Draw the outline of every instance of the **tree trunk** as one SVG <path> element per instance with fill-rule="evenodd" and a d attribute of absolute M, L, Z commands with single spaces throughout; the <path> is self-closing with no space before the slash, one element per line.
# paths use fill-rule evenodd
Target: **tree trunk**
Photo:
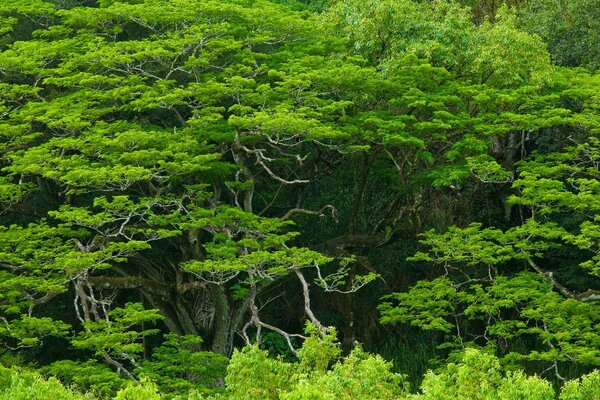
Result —
<path fill-rule="evenodd" d="M 211 285 L 215 303 L 215 314 L 211 347 L 211 351 L 230 357 L 233 351 L 233 343 L 236 331 L 241 327 L 245 313 L 248 309 L 248 301 L 242 303 L 237 307 L 232 307 L 229 300 L 224 287 L 219 285 Z"/>

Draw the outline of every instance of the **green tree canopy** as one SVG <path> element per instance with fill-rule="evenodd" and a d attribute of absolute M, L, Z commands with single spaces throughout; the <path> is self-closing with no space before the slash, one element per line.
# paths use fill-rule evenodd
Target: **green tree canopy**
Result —
<path fill-rule="evenodd" d="M 462 341 L 481 339 L 481 333 L 463 329 L 487 320 L 491 328 L 482 337 L 544 337 L 546 347 L 520 355 L 556 363 L 570 358 L 596 365 L 595 304 L 576 300 L 577 294 L 551 273 L 561 268 L 543 263 L 561 250 L 578 256 L 569 269 L 597 272 L 596 163 L 598 123 L 598 76 L 554 66 L 540 37 L 523 32 L 508 9 L 499 10 L 492 19 L 475 23 L 470 10 L 454 2 L 380 1 L 367 3 L 341 0 L 318 16 L 267 1 L 159 0 L 85 2 L 20 0 L 0 5 L 0 220 L 0 340 L 12 352 L 31 355 L 53 342 L 71 346 L 74 356 L 47 367 L 55 373 L 63 368 L 74 384 L 86 373 L 105 376 L 108 368 L 121 374 L 101 389 L 107 393 L 123 386 L 122 377 L 163 376 L 162 389 L 174 391 L 190 382 L 210 387 L 224 359 L 199 349 L 230 356 L 236 344 L 261 342 L 266 331 L 276 332 L 296 355 L 304 319 L 312 322 L 324 336 L 328 332 L 314 308 L 314 291 L 347 293 L 337 310 L 343 315 L 343 348 L 348 354 L 354 344 L 354 292 L 378 277 L 384 268 L 371 260 L 369 252 L 427 228 L 452 224 L 451 208 L 433 203 L 469 202 L 493 184 L 504 202 L 505 227 L 466 223 L 445 233 L 428 232 L 416 259 L 459 272 L 415 286 L 409 297 L 397 295 L 383 309 L 385 322 L 411 322 L 420 327 L 450 333 Z M 275 303 L 288 301 L 292 315 L 282 327 L 283 316 L 267 312 Z M 196 360 L 206 368 L 185 377 L 180 367 L 187 360 Z M 577 323 L 580 329 L 566 337 L 563 326 Z M 547 322 L 552 307 L 564 318 Z M 511 304 L 502 297 L 508 289 L 515 291 Z M 162 346 L 157 334 L 171 332 Z M 178 353 L 167 367 L 165 354 Z"/>

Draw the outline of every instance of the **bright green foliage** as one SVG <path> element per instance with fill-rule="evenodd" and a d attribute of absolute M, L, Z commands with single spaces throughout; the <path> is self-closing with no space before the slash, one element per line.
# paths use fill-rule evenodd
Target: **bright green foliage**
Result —
<path fill-rule="evenodd" d="M 259 349 L 258 346 L 254 345 L 235 352 L 228 367 L 228 372 L 226 380 L 227 393 L 230 397 L 242 400 L 259 398 L 268 399 L 277 399 L 280 391 L 290 387 L 292 383 L 293 366 L 294 365 L 270 358 L 267 352 Z"/>
<path fill-rule="evenodd" d="M 413 181 L 411 190 L 417 191 L 423 175 L 427 174 L 435 186 L 455 186 L 472 175 L 484 182 L 510 182 L 513 178 L 511 155 L 501 163 L 494 150 L 505 137 L 511 137 L 517 132 L 535 132 L 546 127 L 576 124 L 573 112 L 560 100 L 573 79 L 554 68 L 541 40 L 516 28 L 515 19 L 507 10 L 503 10 L 495 23 L 487 22 L 478 26 L 473 23 L 469 10 L 451 2 L 419 2 L 407 1 L 381 1 L 366 3 L 358 1 L 338 1 L 325 17 L 350 38 L 349 51 L 362 55 L 381 70 L 383 79 L 378 85 L 396 93 L 388 102 L 387 112 L 373 112 L 360 115 L 363 134 L 371 143 L 372 152 L 383 144 L 384 152 L 400 174 L 403 185 Z M 394 123 L 386 122 L 384 116 L 394 114 Z M 377 128 L 375 134 L 369 132 L 375 123 Z"/>
<path fill-rule="evenodd" d="M 546 76 L 552 69 L 537 39 L 518 31 L 508 14 L 494 25 L 473 26 L 466 10 L 454 5 L 404 2 L 400 8 L 382 1 L 374 15 L 362 15 L 359 26 L 346 26 L 344 21 L 366 11 L 341 2 L 327 18 L 350 31 L 359 53 L 374 61 L 371 44 L 358 45 L 374 31 L 383 29 L 397 39 L 378 62 L 344 54 L 344 41 L 304 15 L 267 2 L 206 2 L 149 0 L 143 3 L 102 2 L 99 8 L 50 9 L 45 3 L 20 1 L 1 10 L 8 20 L 8 38 L 0 55 L 4 117 L 0 124 L 3 146 L 2 197 L 15 223 L 0 231 L 3 264 L 0 303 L 11 324 L 24 312 L 74 288 L 84 331 L 75 334 L 75 346 L 92 350 L 99 357 L 113 357 L 112 344 L 90 343 L 90 336 L 104 330 L 104 320 L 125 317 L 110 312 L 110 292 L 141 290 L 147 304 L 160 310 L 168 329 L 179 334 L 203 335 L 213 351 L 230 354 L 235 332 L 242 329 L 251 304 L 276 280 L 317 268 L 317 284 L 328 290 L 355 290 L 377 277 L 375 272 L 353 277 L 350 289 L 344 286 L 349 267 L 328 275 L 320 269 L 332 258 L 289 243 L 297 239 L 286 214 L 266 212 L 284 196 L 294 196 L 296 186 L 309 184 L 311 174 L 322 167 L 315 155 L 376 154 L 396 187 L 412 179 L 416 193 L 432 180 L 437 185 L 451 185 L 473 174 L 483 180 L 508 180 L 511 175 L 485 154 L 495 137 L 517 129 L 532 129 L 570 123 L 570 112 L 562 107 L 557 95 L 568 83 L 550 84 Z M 420 16 L 426 14 L 438 29 L 397 36 L 402 21 L 423 27 Z M 12 21 L 32 14 L 37 15 L 28 37 L 11 30 Z M 138 355 L 140 334 L 118 339 L 120 353 Z M 390 237 L 396 227 L 381 223 L 379 233 Z M 195 299 L 198 294 L 213 305 L 204 309 Z M 389 7 L 404 18 L 386 20 Z M 252 327 L 267 326 L 253 315 Z M 65 329 L 47 334 L 64 336 Z M 97 336 L 109 340 L 113 332 Z"/>
<path fill-rule="evenodd" d="M 13 0 L 0 7 L 0 344 L 68 383 L 104 396 L 135 398 L 169 396 L 195 389 L 195 397 L 214 393 L 235 346 L 263 341 L 266 330 L 286 344 L 287 361 L 271 358 L 257 346 L 236 352 L 229 368 L 226 393 L 235 398 L 394 398 L 405 395 L 401 379 L 384 360 L 354 349 L 360 303 L 351 293 L 388 273 L 373 295 L 414 282 L 409 273 L 388 269 L 396 260 L 392 246 L 401 242 L 413 248 L 416 233 L 426 231 L 412 261 L 439 267 L 406 293 L 389 295 L 381 308 L 383 323 L 408 325 L 445 334 L 447 348 L 460 351 L 471 343 L 496 349 L 503 361 L 549 364 L 557 372 L 567 363 L 599 366 L 598 307 L 594 300 L 594 277 L 600 275 L 600 184 L 598 180 L 599 75 L 554 66 L 542 38 L 554 37 L 543 17 L 526 32 L 518 25 L 524 20 L 499 4 L 515 5 L 521 1 L 339 0 L 317 16 L 307 10 L 324 10 L 324 1 L 176 0 Z M 330 319 L 342 322 L 343 359 L 332 329 L 328 334 L 313 307 L 320 307 Z M 592 23 L 575 34 L 586 39 L 574 54 L 590 47 Z M 293 332 L 305 318 L 314 324 L 308 338 Z M 515 387 L 544 383 L 514 374 Z M 489 384 L 502 394 L 504 377 Z M 154 380 L 137 385 L 124 384 L 144 377 Z M 327 299 L 328 291 L 351 294 Z M 562 50 L 550 43 L 555 58 Z"/>
<path fill-rule="evenodd" d="M 141 353 L 142 347 L 140 340 L 145 336 L 157 333 L 156 329 L 150 329 L 138 331 L 131 328 L 141 326 L 145 323 L 152 323 L 163 318 L 154 310 L 144 310 L 141 304 L 127 303 L 124 308 L 117 308 L 107 313 L 107 320 L 85 321 L 83 325 L 84 330 L 71 340 L 73 347 L 81 349 L 91 349 L 96 355 L 115 354 L 116 356 L 125 355 L 132 356 Z"/>
<path fill-rule="evenodd" d="M 287 244 L 298 235 L 291 231 L 291 221 L 262 217 L 252 208 L 267 205 L 268 184 L 294 185 L 309 182 L 296 175 L 317 140 L 328 146 L 349 136 L 334 123 L 353 102 L 320 94 L 347 85 L 338 80 L 340 68 L 354 72 L 359 80 L 366 75 L 357 59 L 344 66 L 341 59 L 327 55 L 338 39 L 309 41 L 315 27 L 301 14 L 268 2 L 199 2 L 193 1 L 99 2 L 100 8 L 83 7 L 56 9 L 47 2 L 22 0 L 0 9 L 4 24 L 0 69 L 3 119 L 0 123 L 2 167 L 0 198 L 11 223 L 0 228 L 0 305 L 3 317 L 0 338 L 12 347 L 40 345 L 43 336 L 70 336 L 72 346 L 105 361 L 119 372 L 134 369 L 142 352 L 141 339 L 159 331 L 152 323 L 163 320 L 171 332 L 208 337 L 210 348 L 225 355 L 232 351 L 234 334 L 242 328 L 254 299 L 275 280 L 331 261 L 317 252 Z M 80 322 L 70 329 L 65 323 L 31 315 L 33 309 L 56 298 L 64 300 L 71 287 L 76 298 L 75 313 Z M 140 291 L 144 302 L 158 311 L 115 303 L 116 292 Z M 320 274 L 317 283 L 333 290 L 343 286 L 344 270 L 332 275 Z M 376 277 L 376 273 L 357 278 L 355 290 Z M 32 21 L 18 29 L 17 23 L 26 18 Z"/>
<path fill-rule="evenodd" d="M 474 20 L 479 24 L 487 20 L 494 21 L 497 14 L 500 11 L 506 6 L 512 9 L 518 9 L 528 4 L 530 0 L 458 0 L 457 2 L 464 6 L 469 7 L 471 11 Z"/>
<path fill-rule="evenodd" d="M 331 370 L 324 374 L 314 370 L 308 377 L 300 378 L 293 389 L 279 398 L 288 400 L 315 399 L 342 399 L 346 400 L 357 399 L 396 399 L 404 393 L 403 377 L 390 371 L 391 365 L 380 357 L 367 354 L 358 347 L 347 358 L 335 364 Z"/>
<path fill-rule="evenodd" d="M 580 400 L 600 398 L 600 371 L 595 371 L 577 380 L 566 382 L 561 391 L 560 400 Z"/>
<path fill-rule="evenodd" d="M 298 358 L 300 362 L 301 368 L 305 373 L 324 374 L 332 361 L 337 359 L 341 356 L 341 351 L 336 343 L 337 333 L 334 328 L 329 328 L 328 334 L 321 334 L 314 325 L 308 323 L 306 329 L 306 333 L 310 334 L 303 344 L 302 348 L 298 352 Z"/>
<path fill-rule="evenodd" d="M 12 270 L 3 269 L 0 273 L 2 277 L 0 284 L 0 294 L 1 306 L 6 314 L 15 314 L 34 305 L 40 294 L 49 293 L 60 293 L 65 291 L 64 284 L 64 277 L 61 271 L 60 257 L 68 257 L 72 252 L 72 246 L 69 246 L 61 236 L 71 237 L 77 232 L 73 230 L 50 227 L 43 223 L 39 224 L 31 224 L 26 227 L 22 227 L 15 225 L 0 228 L 2 239 L 0 246 L 0 255 L 4 264 L 12 266 Z M 41 264 L 45 268 L 38 268 Z"/>
<path fill-rule="evenodd" d="M 472 23 L 470 12 L 456 3 L 443 1 L 423 2 L 408 0 L 397 1 L 393 0 L 366 3 L 353 0 L 336 2 L 329 15 L 349 36 L 356 51 L 385 64 L 399 62 L 406 54 L 413 54 L 420 58 L 430 61 L 434 66 L 441 67 L 474 84 L 486 84 L 496 87 L 512 87 L 525 84 L 538 85 L 546 79 L 551 70 L 549 59 L 541 40 L 516 29 L 514 18 L 504 10 L 497 22 L 477 26 Z"/>
<path fill-rule="evenodd" d="M 43 374 L 56 377 L 64 383 L 76 388 L 80 391 L 90 392 L 99 397 L 107 397 L 112 395 L 127 385 L 129 380 L 126 376 L 115 374 L 113 367 L 99 361 L 91 359 L 85 362 L 78 362 L 70 360 L 61 360 L 53 363 L 40 369 Z"/>
<path fill-rule="evenodd" d="M 430 372 L 426 375 L 421 387 L 422 394 L 410 397 L 415 399 L 430 400 L 452 400 L 456 399 L 489 400 L 495 399 L 510 400 L 547 400 L 554 399 L 554 391 L 550 383 L 536 376 L 529 377 L 520 372 L 510 372 L 504 375 L 501 371 L 498 359 L 486 353 L 473 349 L 467 349 L 459 363 L 450 363 L 445 367 L 443 372 L 437 373 Z"/>
<path fill-rule="evenodd" d="M 308 326 L 307 331 L 312 333 L 298 352 L 299 362 L 289 363 L 279 359 L 270 358 L 267 352 L 261 350 L 256 346 L 246 347 L 243 351 L 234 353 L 227 373 L 225 398 L 240 399 L 285 399 L 289 400 L 312 399 L 324 400 L 343 399 L 397 399 L 405 393 L 402 376 L 391 372 L 391 364 L 378 357 L 364 352 L 360 347 L 354 350 L 347 358 L 339 359 L 340 351 L 335 343 L 335 331 L 319 336 L 315 328 Z"/>
<path fill-rule="evenodd" d="M 453 285 L 448 279 L 438 278 L 430 283 L 422 282 L 411 288 L 409 292 L 395 294 L 389 297 L 394 302 L 384 302 L 380 308 L 383 323 L 408 323 L 423 329 L 456 334 L 456 346 L 462 347 L 466 342 L 484 340 L 499 346 L 520 337 L 535 337 L 540 346 L 528 354 L 510 353 L 505 357 L 507 361 L 539 360 L 549 362 L 564 361 L 595 365 L 600 365 L 600 355 L 597 344 L 600 340 L 596 327 L 600 320 L 600 310 L 595 304 L 568 299 L 553 291 L 550 283 L 533 273 L 523 272 L 511 278 L 499 276 L 489 283 L 482 279 L 480 283 Z M 481 332 L 476 327 L 485 322 L 485 331 Z"/>
<path fill-rule="evenodd" d="M 587 92 L 599 88 L 597 77 L 581 74 L 575 80 L 572 92 L 585 110 L 573 116 L 572 123 L 579 121 L 577 127 L 562 128 L 572 132 L 559 151 L 534 153 L 517 163 L 512 194 L 506 200 L 508 212 L 520 210 L 520 221 L 504 229 L 486 227 L 481 223 L 472 223 L 463 227 L 451 226 L 444 233 L 432 230 L 425 233 L 421 241 L 425 248 L 408 259 L 437 266 L 445 276 L 429 282 L 419 282 L 407 292 L 390 295 L 381 307 L 383 323 L 408 323 L 423 329 L 449 333 L 454 336 L 453 346 L 463 347 L 467 342 L 495 346 L 507 360 L 534 360 L 548 362 L 558 374 L 558 362 L 573 362 L 596 366 L 600 365 L 598 326 L 600 314 L 600 307 L 597 302 L 598 294 L 591 286 L 581 288 L 581 282 L 593 282 L 585 274 L 597 275 L 600 249 L 598 212 L 600 205 L 600 185 L 598 169 L 598 130 L 597 95 Z M 501 173 L 496 165 L 477 162 L 473 175 L 485 182 L 502 182 L 502 177 L 511 177 Z M 535 340 L 536 344 L 526 351 L 512 349 L 517 340 Z"/>
<path fill-rule="evenodd" d="M 22 315 L 20 319 L 9 322 L 5 320 L 3 326 L 0 326 L 0 335 L 4 336 L 10 342 L 14 342 L 14 348 L 18 349 L 21 348 L 34 347 L 41 344 L 44 338 L 48 336 L 66 336 L 69 332 L 70 326 L 61 321 L 56 321 L 47 317 L 39 318 Z"/>
<path fill-rule="evenodd" d="M 147 380 L 142 380 L 140 384 L 131 384 L 127 387 L 119 391 L 116 396 L 114 400 L 160 400 L 164 397 L 159 393 L 157 386 L 151 382 Z"/>
<path fill-rule="evenodd" d="M 581 250 L 587 258 L 580 265 L 585 268 L 592 274 L 600 274 L 598 251 L 600 251 L 600 244 L 598 240 L 598 219 L 596 214 L 600 208 L 600 177 L 597 162 L 600 141 L 597 137 L 591 136 L 573 146 L 568 147 L 564 152 L 545 155 L 537 155 L 529 162 L 523 163 L 520 169 L 521 179 L 515 182 L 514 186 L 520 190 L 521 194 L 510 199 L 512 203 L 530 207 L 536 219 L 540 220 L 540 227 L 552 226 L 553 220 L 576 226 L 570 229 L 570 234 L 560 235 L 564 242 Z M 562 213 L 571 213 L 571 220 L 563 222 Z"/>
<path fill-rule="evenodd" d="M 197 337 L 168 334 L 161 346 L 154 349 L 150 358 L 138 361 L 138 369 L 131 371 L 138 377 L 155 382 L 159 385 L 162 394 L 185 393 L 193 389 L 203 391 L 214 392 L 218 380 L 225 376 L 228 359 L 222 355 L 200 350 L 201 339 Z M 90 391 L 104 396 L 113 394 L 126 386 L 127 380 L 124 376 L 115 374 L 110 368 L 93 360 L 84 363 L 67 360 L 61 360 L 41 369 L 45 373 L 59 377 L 62 381 L 84 390 Z M 73 340 L 75 346 L 91 347 L 95 345 L 104 346 L 108 343 L 112 343 L 111 349 L 104 347 L 97 350 L 100 355 L 107 353 L 112 355 L 115 360 L 119 360 L 119 355 L 125 354 L 129 357 L 138 357 L 140 351 L 138 343 L 130 340 L 135 339 L 134 334 L 143 335 L 149 334 L 148 330 L 143 332 L 127 331 L 119 327 L 102 327 L 101 332 L 91 331 L 80 335 L 88 340 L 77 339 Z M 118 325 L 122 320 L 116 319 L 117 323 L 111 325 Z M 105 337 L 110 329 L 110 337 Z"/>
<path fill-rule="evenodd" d="M 408 394 L 402 387 L 402 377 L 389 371 L 390 365 L 379 357 L 371 355 L 358 348 L 347 357 L 334 363 L 328 371 L 303 369 L 298 363 L 288 363 L 268 357 L 267 353 L 253 345 L 235 353 L 228 371 L 228 386 L 224 393 L 206 398 L 196 391 L 176 396 L 176 400 L 225 399 L 252 399 L 256 398 L 267 399 L 299 399 L 331 400 L 335 399 L 444 400 L 465 399 L 493 400 L 549 400 L 555 398 L 555 391 L 550 383 L 536 376 L 528 376 L 520 371 L 503 372 L 497 357 L 475 349 L 466 349 L 457 362 L 449 364 L 437 372 L 428 371 L 417 394 Z M 83 395 L 76 393 L 66 388 L 53 378 L 47 381 L 35 373 L 7 369 L 0 366 L 0 399 L 46 399 L 51 400 L 74 399 L 96 399 L 92 394 Z M 560 400 L 597 399 L 600 392 L 600 384 L 597 371 L 576 380 L 566 382 L 560 392 Z M 159 391 L 158 386 L 146 378 L 138 383 L 131 383 L 119 391 L 113 399 L 118 400 L 157 400 L 170 398 Z M 330 354 L 332 343 L 323 343 L 321 349 Z"/>
<path fill-rule="evenodd" d="M 83 395 L 72 391 L 66 388 L 58 381 L 54 378 L 45 381 L 40 375 L 34 372 L 13 370 L 0 366 L 0 399 L 5 400 L 78 400 L 93 399 L 92 395 Z"/>

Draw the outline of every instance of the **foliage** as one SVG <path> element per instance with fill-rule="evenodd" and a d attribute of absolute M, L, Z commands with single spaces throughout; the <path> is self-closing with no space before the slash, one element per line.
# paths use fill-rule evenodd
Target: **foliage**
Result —
<path fill-rule="evenodd" d="M 385 64 L 399 62 L 409 53 L 426 60 L 436 67 L 442 67 L 456 75 L 475 84 L 487 84 L 493 87 L 514 87 L 520 85 L 538 85 L 548 78 L 551 68 L 547 52 L 539 39 L 517 29 L 514 18 L 504 8 L 495 23 L 487 22 L 478 26 L 472 23 L 469 10 L 456 3 L 440 1 L 430 2 L 421 2 L 409 0 L 362 3 L 358 1 L 349 0 L 337 2 L 330 11 L 331 17 L 350 38 L 355 51 Z"/>
<path fill-rule="evenodd" d="M 84 362 L 79 362 L 71 360 L 62 360 L 56 361 L 47 366 L 40 368 L 40 372 L 46 375 L 58 378 L 63 383 L 79 390 L 91 393 L 100 397 L 109 397 L 127 386 L 128 380 L 126 377 L 116 374 L 112 368 L 101 362 L 92 359 Z"/>
<path fill-rule="evenodd" d="M 219 354 L 198 350 L 201 341 L 199 337 L 189 336 L 178 336 L 174 334 L 167 334 L 161 345 L 153 350 L 152 357 L 148 360 L 144 360 L 141 364 L 141 375 L 148 378 L 157 383 L 162 393 L 181 393 L 204 388 L 216 388 L 218 380 L 224 377 L 228 362 L 227 358 Z"/>
<path fill-rule="evenodd" d="M 261 398 L 268 399 L 395 399 L 404 392 L 402 376 L 391 372 L 391 365 L 378 356 L 369 355 L 360 348 L 355 349 L 347 358 L 339 359 L 340 350 L 335 341 L 335 330 L 323 335 L 313 326 L 308 325 L 307 332 L 313 334 L 304 343 L 298 354 L 298 363 L 291 363 L 278 359 L 269 358 L 268 353 L 255 346 L 247 347 L 241 352 L 236 352 L 232 358 L 226 380 L 226 398 L 245 399 Z"/>
<path fill-rule="evenodd" d="M 13 370 L 2 367 L 0 367 L 0 399 L 7 400 L 47 400 L 76 400 L 93 399 L 93 396 L 83 395 L 72 391 L 64 387 L 59 381 L 54 378 L 45 381 L 40 375 L 34 372 Z"/>
<path fill-rule="evenodd" d="M 600 375 L 598 371 L 593 372 L 584 376 L 577 380 L 570 381 L 565 384 L 561 391 L 560 398 L 562 400 L 573 400 L 598 398 L 600 395 Z"/>
<path fill-rule="evenodd" d="M 535 400 L 554 399 L 554 391 L 550 383 L 536 376 L 529 377 L 520 372 L 510 372 L 504 375 L 501 371 L 498 359 L 488 354 L 472 349 L 467 349 L 459 364 L 450 363 L 445 367 L 443 372 L 437 373 L 430 372 L 426 375 L 421 387 L 423 394 L 412 397 L 425 400 L 460 399 L 496 399 L 511 400 L 520 399 Z"/>
<path fill-rule="evenodd" d="M 0 62 L 3 77 L 2 168 L 0 199 L 7 211 L 0 231 L 2 340 L 14 349 L 42 345 L 44 336 L 68 337 L 73 347 L 105 362 L 131 378 L 142 350 L 142 339 L 159 332 L 158 320 L 171 332 L 205 337 L 212 350 L 229 356 L 236 332 L 272 327 L 253 312 L 263 290 L 289 274 L 305 282 L 303 269 L 318 269 L 332 259 L 310 249 L 289 243 L 298 236 L 287 216 L 265 217 L 253 212 L 255 194 L 264 196 L 264 186 L 276 182 L 292 186 L 309 181 L 295 176 L 306 157 L 300 155 L 317 140 L 327 144 L 345 135 L 332 122 L 349 102 L 317 95 L 321 89 L 311 89 L 312 67 L 324 61 L 325 67 L 346 68 L 337 58 L 325 56 L 335 39 L 320 43 L 306 38 L 313 29 L 306 15 L 267 2 L 196 2 L 190 1 L 100 2 L 98 7 L 55 8 L 41 1 L 17 1 L 0 9 L 7 22 Z M 64 300 L 68 295 L 75 295 L 74 322 L 31 313 L 54 299 Z M 333 292 L 344 284 L 344 270 L 328 275 L 319 271 L 318 284 Z M 373 280 L 377 274 L 356 275 L 351 292 Z M 33 19 L 28 32 L 14 30 L 19 18 Z M 307 84 L 307 99 L 302 101 L 294 87 Z M 132 296 L 153 308 L 126 302 Z M 319 85 L 331 85 L 323 76 Z"/>
<path fill-rule="evenodd" d="M 347 357 L 334 363 L 327 371 L 302 369 L 301 363 L 292 364 L 272 358 L 252 344 L 234 355 L 228 373 L 228 386 L 225 392 L 208 398 L 213 399 L 250 399 L 254 395 L 260 395 L 265 399 L 360 399 L 429 400 L 460 399 L 548 400 L 556 398 L 552 384 L 537 376 L 528 376 L 520 371 L 503 371 L 497 358 L 485 352 L 474 349 L 467 349 L 456 363 L 450 363 L 440 371 L 427 373 L 418 394 L 408 394 L 402 387 L 402 377 L 389 371 L 390 365 L 377 356 L 370 355 L 359 348 Z M 1 368 L 0 373 L 0 399 L 95 399 L 91 394 L 83 395 L 71 391 L 54 379 L 45 380 L 35 373 Z M 596 399 L 599 393 L 598 370 L 577 380 L 567 381 L 560 392 L 560 399 Z M 158 390 L 157 385 L 145 379 L 139 383 L 130 384 L 115 395 L 114 400 L 143 400 L 168 398 Z M 191 400 L 208 399 L 195 391 L 174 397 L 179 400 Z M 332 344 L 322 343 L 322 348 L 327 354 Z"/>
<path fill-rule="evenodd" d="M 427 231 L 421 241 L 426 250 L 417 252 L 410 260 L 436 265 L 445 272 L 444 277 L 418 283 L 407 292 L 390 295 L 380 308 L 383 323 L 409 323 L 422 329 L 440 331 L 454 336 L 454 345 L 460 348 L 473 341 L 481 345 L 494 345 L 507 361 L 523 359 L 550 362 L 558 375 L 560 362 L 572 362 L 596 366 L 600 363 L 596 330 L 600 309 L 596 301 L 598 292 L 590 288 L 580 293 L 570 287 L 586 281 L 585 274 L 597 275 L 598 247 L 597 234 L 598 170 L 596 161 L 598 116 L 593 104 L 589 103 L 589 110 L 577 117 L 581 124 L 576 136 L 569 137 L 569 144 L 554 152 L 535 152 L 517 164 L 517 177 L 512 184 L 513 194 L 506 201 L 521 210 L 521 221 L 504 230 L 474 222 L 464 227 L 450 226 L 446 232 Z M 554 275 L 554 257 L 566 255 L 571 266 Z M 527 351 L 516 351 L 512 345 L 518 337 L 536 341 Z M 596 77 L 589 77 L 588 84 L 597 85 Z M 568 286 L 561 282 L 570 277 L 573 282 Z"/>
<path fill-rule="evenodd" d="M 532 1 L 520 11 L 522 20 L 521 24 L 525 30 L 539 34 L 546 42 L 554 60 L 560 65 L 573 66 L 582 66 L 593 70 L 600 68 L 600 51 L 597 44 L 600 37 L 599 12 L 600 4 L 597 0 L 577 1 Z"/>
<path fill-rule="evenodd" d="M 288 370 L 294 366 L 267 357 L 256 346 L 234 356 L 228 378 L 235 387 L 234 391 L 226 390 L 231 398 L 247 398 L 238 385 L 245 379 L 235 374 L 242 373 L 251 377 L 245 389 L 270 398 L 293 399 L 353 399 L 358 398 L 371 399 L 420 399 L 424 400 L 463 399 L 547 400 L 556 398 L 554 389 L 550 383 L 537 376 L 528 376 L 520 371 L 504 371 L 501 367 L 498 358 L 480 350 L 468 349 L 462 354 L 457 362 L 448 364 L 440 372 L 429 371 L 426 375 L 418 394 L 406 394 L 401 388 L 402 379 L 400 375 L 389 373 L 389 365 L 381 360 L 358 349 L 346 358 L 337 363 L 326 374 L 313 370 L 300 376 L 296 383 Z M 578 380 L 568 381 L 561 390 L 560 399 L 597 398 L 596 394 L 600 386 L 597 381 L 598 372 L 594 372 Z M 261 391 L 269 381 L 271 387 L 266 391 Z M 261 377 L 261 372 L 269 371 L 266 378 Z M 271 364 L 267 369 L 262 368 L 267 364 Z M 242 365 L 246 365 L 241 370 L 237 367 Z"/>
<path fill-rule="evenodd" d="M 2 363 L 33 366 L 92 396 L 127 398 L 392 398 L 408 398 L 406 381 L 418 382 L 430 355 L 449 356 L 450 365 L 426 376 L 421 398 L 545 398 L 552 395 L 547 382 L 519 373 L 502 371 L 499 365 L 574 379 L 599 365 L 600 279 L 599 75 L 589 71 L 597 67 L 597 1 L 453 0 L 333 0 L 227 0 L 14 0 L 0 5 L 0 337 Z M 364 351 L 388 343 L 389 359 L 406 360 L 411 354 L 394 354 L 408 347 L 393 340 L 414 335 L 417 347 L 441 345 L 416 354 L 410 379 L 394 372 L 391 364 Z M 24 370 L 4 370 L 7 391 L 23 386 L 74 396 L 78 394 Z M 596 374 L 566 384 L 564 397 L 596 391 Z M 379 320 L 375 304 L 382 295 Z"/>

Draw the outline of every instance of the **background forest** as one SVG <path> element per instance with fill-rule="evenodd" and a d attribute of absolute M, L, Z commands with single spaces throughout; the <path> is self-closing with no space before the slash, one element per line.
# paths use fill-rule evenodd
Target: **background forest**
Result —
<path fill-rule="evenodd" d="M 600 0 L 280 0 L 4 0 L 0 10 L 0 399 L 503 399 L 600 399 L 600 244 Z"/>

